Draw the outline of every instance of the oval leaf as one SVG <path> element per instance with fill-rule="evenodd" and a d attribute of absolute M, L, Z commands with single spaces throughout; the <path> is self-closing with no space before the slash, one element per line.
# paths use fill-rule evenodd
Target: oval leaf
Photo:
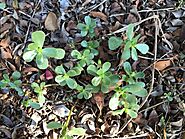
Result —
<path fill-rule="evenodd" d="M 23 58 L 26 62 L 30 62 L 34 59 L 37 54 L 38 53 L 34 50 L 30 51 L 28 51 L 23 54 Z"/>
<path fill-rule="evenodd" d="M 123 42 L 124 41 L 120 38 L 116 37 L 111 37 L 110 39 L 109 37 L 108 44 L 110 50 L 114 50 L 121 46 L 121 45 Z"/>
<path fill-rule="evenodd" d="M 74 89 L 77 87 L 77 84 L 75 80 L 70 78 L 69 77 L 66 81 L 67 84 L 69 88 Z"/>
<path fill-rule="evenodd" d="M 146 44 L 137 44 L 136 47 L 142 54 L 146 54 L 149 50 L 149 46 Z"/>
<path fill-rule="evenodd" d="M 32 33 L 32 41 L 37 44 L 40 46 L 38 47 L 43 47 L 45 39 L 45 33 L 42 31 L 36 31 Z"/>
<path fill-rule="evenodd" d="M 99 85 L 101 81 L 101 77 L 94 77 L 92 80 L 93 87 L 94 86 L 98 86 Z"/>
<path fill-rule="evenodd" d="M 55 122 L 51 122 L 47 124 L 47 128 L 51 129 L 55 129 L 62 128 L 63 125 L 61 123 Z"/>

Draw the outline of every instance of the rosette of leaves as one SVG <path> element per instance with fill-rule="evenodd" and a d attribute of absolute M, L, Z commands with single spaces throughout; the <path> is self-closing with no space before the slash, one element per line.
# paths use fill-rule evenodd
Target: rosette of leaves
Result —
<path fill-rule="evenodd" d="M 127 73 L 122 76 L 122 80 L 130 84 L 135 84 L 133 83 L 138 82 L 138 79 L 144 78 L 144 73 L 142 72 L 136 72 L 132 71 L 131 66 L 129 62 L 125 62 L 123 65 L 124 69 L 124 71 Z"/>
<path fill-rule="evenodd" d="M 62 65 L 60 66 L 58 66 L 55 68 L 55 72 L 58 74 L 55 78 L 55 80 L 59 85 L 63 86 L 67 85 L 69 88 L 74 89 L 77 87 L 77 83 L 75 79 L 72 78 L 81 74 L 82 68 L 79 66 L 75 67 L 71 69 L 67 72 L 66 71 Z"/>
<path fill-rule="evenodd" d="M 123 43 L 124 45 L 124 51 L 123 49 L 121 58 L 124 60 L 129 60 L 127 59 L 131 58 L 136 61 L 137 59 L 138 61 L 138 57 L 137 50 L 141 52 L 142 54 L 146 54 L 149 50 L 149 46 L 147 44 L 141 43 L 137 43 L 140 36 L 141 35 L 136 35 L 138 36 L 134 37 L 134 25 L 129 23 L 128 28 L 126 32 L 127 39 L 124 42 L 121 38 L 117 37 L 113 37 L 109 38 L 108 45 L 110 50 L 114 50 L 121 46 Z"/>
<path fill-rule="evenodd" d="M 13 89 L 18 92 L 19 97 L 20 96 L 23 96 L 24 94 L 21 87 L 22 83 L 21 79 L 20 81 L 21 75 L 21 73 L 17 71 L 14 71 L 11 76 L 10 78 L 8 75 L 9 74 L 3 74 L 3 78 L 0 82 L 0 89 L 4 90 L 5 92 L 5 90 L 9 91 L 9 89 Z"/>
<path fill-rule="evenodd" d="M 96 26 L 96 21 L 89 16 L 85 16 L 85 24 L 83 23 L 78 23 L 77 27 L 80 31 L 81 29 L 81 36 L 83 36 L 83 37 L 87 35 L 88 35 L 92 38 L 95 36 L 94 29 Z"/>
<path fill-rule="evenodd" d="M 87 67 L 87 71 L 89 74 L 94 76 L 94 77 L 91 81 L 92 85 L 95 87 L 97 87 L 97 90 L 103 92 L 103 93 L 107 93 L 108 92 L 110 87 L 116 85 L 117 81 L 118 83 L 119 77 L 116 75 L 112 74 L 109 70 L 111 66 L 111 63 L 109 62 L 105 62 L 102 66 L 98 67 L 97 67 L 94 65 L 90 65 Z"/>
<path fill-rule="evenodd" d="M 76 59 L 78 60 L 78 64 L 82 67 L 86 67 L 84 66 L 92 64 L 95 62 L 93 61 L 94 55 L 89 51 L 91 50 L 87 49 L 85 50 L 84 50 L 82 54 L 77 50 L 74 50 L 71 52 L 71 56 Z"/>
<path fill-rule="evenodd" d="M 92 97 L 92 93 L 95 93 L 99 91 L 99 88 L 96 87 L 89 84 L 84 87 L 79 85 L 78 86 L 77 88 L 76 88 L 78 92 L 78 96 L 77 94 L 78 99 L 84 99 L 82 98 L 89 99 Z"/>
<path fill-rule="evenodd" d="M 39 69 L 46 69 L 48 66 L 48 58 L 63 59 L 65 55 L 65 51 L 63 49 L 59 48 L 43 48 L 44 43 L 45 39 L 45 33 L 42 31 L 36 31 L 32 33 L 32 39 L 33 43 L 30 43 L 27 48 L 23 55 L 23 59 L 27 62 L 31 62 L 35 57 L 36 59 L 36 63 Z"/>
<path fill-rule="evenodd" d="M 99 53 L 97 49 L 99 46 L 99 42 L 96 40 L 92 41 L 88 41 L 88 42 L 85 40 L 84 40 L 81 42 L 81 46 L 85 48 L 91 50 L 89 51 L 95 55 L 93 56 L 97 56 Z"/>

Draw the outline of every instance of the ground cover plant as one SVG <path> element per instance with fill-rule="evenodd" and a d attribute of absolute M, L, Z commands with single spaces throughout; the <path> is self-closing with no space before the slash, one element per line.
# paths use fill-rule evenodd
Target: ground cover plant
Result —
<path fill-rule="evenodd" d="M 39 138 L 60 139 L 89 138 L 184 138 L 185 94 L 185 86 L 184 82 L 185 72 L 184 64 L 185 60 L 184 37 L 185 28 L 184 25 L 184 2 L 182 1 L 129 1 L 73 1 L 62 0 L 58 1 L 12 1 L 0 0 L 0 95 L 0 138 Z"/>

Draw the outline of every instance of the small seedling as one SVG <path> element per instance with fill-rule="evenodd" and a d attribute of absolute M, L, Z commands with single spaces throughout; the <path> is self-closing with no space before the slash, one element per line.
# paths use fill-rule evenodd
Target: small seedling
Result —
<path fill-rule="evenodd" d="M 63 59 L 65 55 L 65 51 L 63 49 L 57 48 L 44 48 L 43 50 L 43 47 L 45 39 L 45 33 L 42 31 L 36 31 L 32 33 L 32 39 L 33 43 L 30 43 L 27 48 L 23 55 L 23 59 L 27 62 L 31 62 L 36 56 L 36 63 L 38 67 L 38 68 L 42 69 L 46 69 L 48 66 L 48 58 Z"/>
<path fill-rule="evenodd" d="M 94 29 L 96 26 L 96 21 L 89 16 L 85 16 L 85 24 L 83 23 L 78 23 L 77 28 L 81 30 L 81 36 L 83 36 L 83 37 L 87 35 L 88 35 L 92 38 L 95 36 Z"/>
<path fill-rule="evenodd" d="M 2 9 L 2 10 L 6 8 L 6 4 L 4 2 L 0 2 L 0 9 Z"/>
<path fill-rule="evenodd" d="M 91 52 L 90 54 L 90 50 L 86 49 L 87 50 L 84 50 L 82 54 L 77 50 L 73 50 L 71 53 L 71 56 L 76 59 L 79 60 L 78 63 L 81 67 L 85 67 L 87 64 L 87 66 L 94 63 L 94 61 L 93 60 L 94 56 Z"/>
<path fill-rule="evenodd" d="M 119 78 L 117 75 L 112 74 L 109 70 L 111 66 L 111 63 L 109 62 L 105 62 L 102 66 L 98 67 L 97 67 L 94 65 L 89 65 L 87 68 L 87 72 L 91 75 L 95 76 L 91 81 L 92 85 L 98 88 L 100 88 L 98 89 L 104 93 L 107 93 L 109 91 L 109 87 L 113 86 L 118 82 Z"/>
<path fill-rule="evenodd" d="M 123 49 L 121 58 L 125 61 L 129 59 L 130 58 L 131 58 L 136 61 L 137 59 L 138 61 L 138 55 L 136 49 L 142 53 L 142 54 L 146 54 L 149 50 L 149 46 L 147 44 L 141 43 L 137 43 L 138 39 L 139 39 L 140 35 L 136 35 L 138 36 L 134 37 L 134 25 L 132 24 L 131 23 L 128 27 L 126 34 L 127 38 L 124 42 L 121 38 L 117 37 L 111 37 L 108 42 L 109 48 L 110 50 L 114 50 L 121 46 L 123 43 L 124 45 L 124 51 Z"/>
<path fill-rule="evenodd" d="M 132 71 L 131 66 L 129 62 L 125 62 L 123 65 L 124 69 L 124 71 L 127 73 L 122 76 L 122 80 L 130 84 L 135 84 L 133 83 L 138 82 L 138 79 L 144 78 L 144 73 L 142 72 L 136 72 Z"/>
<path fill-rule="evenodd" d="M 99 42 L 97 40 L 93 41 L 88 41 L 88 42 L 85 40 L 84 39 L 81 43 L 81 46 L 85 48 L 91 50 L 89 51 L 95 55 L 93 56 L 97 56 L 99 53 L 97 49 L 99 46 Z"/>
<path fill-rule="evenodd" d="M 62 86 L 65 86 L 67 84 L 68 87 L 72 89 L 75 89 L 77 86 L 77 81 L 76 83 L 75 79 L 71 78 L 77 76 L 81 74 L 82 68 L 80 66 L 76 67 L 75 67 L 71 69 L 67 72 L 66 71 L 63 66 L 58 66 L 55 68 L 55 72 L 58 74 L 55 78 L 55 81 Z"/>
<path fill-rule="evenodd" d="M 72 113 L 72 112 L 74 108 L 74 105 L 70 111 L 69 115 L 65 123 L 62 123 L 64 124 L 58 122 L 54 122 L 54 121 L 47 124 L 47 128 L 52 129 L 61 129 L 61 132 L 60 139 L 73 139 L 73 136 L 84 136 L 86 134 L 86 130 L 83 128 L 78 128 L 74 127 L 70 129 L 68 128 Z"/>
<path fill-rule="evenodd" d="M 173 97 L 171 92 L 167 92 L 169 93 L 164 93 L 165 96 L 164 96 L 169 102 L 173 101 Z"/>
<path fill-rule="evenodd" d="M 123 65 L 124 69 L 126 74 L 122 76 L 122 80 L 126 82 L 128 84 L 125 86 L 121 87 L 117 87 L 115 90 L 116 93 L 111 97 L 109 104 L 109 106 L 111 110 L 115 110 L 114 112 L 115 115 L 120 114 L 124 113 L 123 112 L 127 113 L 130 117 L 135 118 L 137 117 L 137 112 L 139 108 L 139 104 L 138 106 L 137 101 L 136 95 L 138 97 L 145 97 L 147 94 L 147 90 L 143 87 L 145 87 L 145 84 L 143 82 L 139 82 L 138 79 L 144 77 L 144 73 L 140 72 L 133 72 L 131 68 L 131 66 L 129 62 L 125 62 Z M 121 109 L 122 110 L 116 110 L 117 108 L 123 106 L 125 107 Z"/>
<path fill-rule="evenodd" d="M 0 82 L 0 89 L 6 90 L 9 89 L 13 89 L 17 91 L 19 96 L 23 96 L 24 94 L 21 88 L 22 81 L 20 79 L 21 75 L 20 72 L 16 71 L 13 72 L 11 77 L 8 76 L 8 74 L 3 74 L 3 78 Z"/>
<path fill-rule="evenodd" d="M 76 87 L 78 88 L 76 88 L 79 94 L 77 95 L 78 99 L 84 99 L 82 98 L 89 99 L 92 97 L 92 93 L 95 93 L 99 91 L 99 88 L 96 87 L 89 84 L 85 86 L 85 88 L 79 85 Z"/>

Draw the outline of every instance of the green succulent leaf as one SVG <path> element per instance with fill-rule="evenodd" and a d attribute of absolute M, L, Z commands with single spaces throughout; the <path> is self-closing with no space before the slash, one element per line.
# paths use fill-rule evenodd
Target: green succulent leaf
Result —
<path fill-rule="evenodd" d="M 59 48 L 55 48 L 56 50 L 56 55 L 53 57 L 56 59 L 63 59 L 65 55 L 65 50 Z"/>
<path fill-rule="evenodd" d="M 131 51 L 132 59 L 136 61 L 137 59 L 138 61 L 138 57 L 136 49 L 132 47 Z"/>
<path fill-rule="evenodd" d="M 33 108 L 36 109 L 40 109 L 41 108 L 40 104 L 32 101 L 29 101 L 29 105 Z"/>
<path fill-rule="evenodd" d="M 105 73 L 106 72 L 110 69 L 111 65 L 111 63 L 109 62 L 105 62 L 102 67 L 102 69 Z"/>
<path fill-rule="evenodd" d="M 121 38 L 115 37 L 114 36 L 110 38 L 109 37 L 108 44 L 110 50 L 114 50 L 121 46 L 121 45 L 123 42 L 123 40 Z"/>
<path fill-rule="evenodd" d="M 32 33 L 32 41 L 37 44 L 38 44 L 40 48 L 42 48 L 44 44 L 45 38 L 45 33 L 42 31 L 36 31 Z"/>
<path fill-rule="evenodd" d="M 94 65 L 89 65 L 87 68 L 87 72 L 91 75 L 96 76 L 97 74 L 96 73 L 98 70 L 96 66 Z"/>
<path fill-rule="evenodd" d="M 91 17 L 89 16 L 85 16 L 85 22 L 89 27 L 91 24 Z"/>
<path fill-rule="evenodd" d="M 124 49 L 124 51 L 122 53 L 121 59 L 123 59 L 125 61 L 129 59 L 130 57 L 130 49 Z"/>
<path fill-rule="evenodd" d="M 149 46 L 146 44 L 136 44 L 136 48 L 143 54 L 146 54 L 149 50 Z"/>
<path fill-rule="evenodd" d="M 36 50 L 36 52 L 39 47 L 39 45 L 35 43 L 30 43 L 28 46 L 27 50 Z"/>
<path fill-rule="evenodd" d="M 65 74 L 66 72 L 63 66 L 61 65 L 62 66 L 58 66 L 55 68 L 55 72 L 58 74 Z"/>
<path fill-rule="evenodd" d="M 70 78 L 69 77 L 66 81 L 67 84 L 69 88 L 74 89 L 77 87 L 77 84 L 75 80 Z"/>
<path fill-rule="evenodd" d="M 71 55 L 72 57 L 77 59 L 81 59 L 82 55 L 81 54 L 78 50 L 73 50 L 71 53 Z"/>
<path fill-rule="evenodd" d="M 84 40 L 81 42 L 81 46 L 86 48 L 87 46 L 88 48 L 88 44 L 86 40 Z"/>
<path fill-rule="evenodd" d="M 123 65 L 125 71 L 129 76 L 132 72 L 131 66 L 129 62 L 125 62 Z"/>
<path fill-rule="evenodd" d="M 86 132 L 86 129 L 82 128 L 74 128 L 74 127 L 70 130 L 69 131 L 67 134 L 70 136 L 75 136 L 73 135 L 80 136 L 84 136 Z"/>
<path fill-rule="evenodd" d="M 52 129 L 58 129 L 63 127 L 64 126 L 60 123 L 56 122 L 51 122 L 47 124 L 47 128 Z"/>
<path fill-rule="evenodd" d="M 87 35 L 88 33 L 88 31 L 86 30 L 82 30 L 81 33 L 82 38 L 83 37 Z"/>
<path fill-rule="evenodd" d="M 82 30 L 86 30 L 87 26 L 86 25 L 82 23 L 78 23 L 77 28 L 81 30 L 82 32 Z"/>
<path fill-rule="evenodd" d="M 125 87 L 126 91 L 127 91 L 137 96 L 141 97 L 145 97 L 147 94 L 147 93 L 146 89 L 145 89 L 139 85 L 137 84 L 130 84 Z"/>
<path fill-rule="evenodd" d="M 127 109 L 126 112 L 131 118 L 137 118 L 137 113 L 131 109 Z"/>
<path fill-rule="evenodd" d="M 54 58 L 56 54 L 57 53 L 56 48 L 44 48 L 43 50 L 43 54 L 44 56 Z"/>
<path fill-rule="evenodd" d="M 119 100 L 120 94 L 119 93 L 115 93 L 111 98 L 109 102 L 109 108 L 112 110 L 116 110 L 118 108 L 119 104 Z"/>
<path fill-rule="evenodd" d="M 19 79 L 21 77 L 21 73 L 17 71 L 14 71 L 12 74 L 12 78 L 15 80 Z"/>
<path fill-rule="evenodd" d="M 104 93 L 108 93 L 109 91 L 109 86 L 104 84 L 101 84 L 101 91 Z"/>
<path fill-rule="evenodd" d="M 133 40 L 132 39 L 134 35 L 134 24 L 129 24 L 126 32 L 126 36 L 127 36 L 129 40 Z"/>
<path fill-rule="evenodd" d="M 43 105 L 41 104 L 45 103 L 45 98 L 43 94 L 39 94 L 41 95 L 38 95 L 38 100 L 40 105 Z"/>
<path fill-rule="evenodd" d="M 37 54 L 38 53 L 34 50 L 30 51 L 28 51 L 23 54 L 23 58 L 26 62 L 30 62 L 34 59 Z"/>
<path fill-rule="evenodd" d="M 64 82 L 66 80 L 63 75 L 58 75 L 55 77 L 55 81 L 58 83 Z"/>
<path fill-rule="evenodd" d="M 100 83 L 102 79 L 101 77 L 94 77 L 91 82 L 92 82 L 93 86 L 98 86 Z"/>
<path fill-rule="evenodd" d="M 37 54 L 36 58 L 36 62 L 39 69 L 46 69 L 48 66 L 48 59 L 44 56 L 41 54 Z"/>

